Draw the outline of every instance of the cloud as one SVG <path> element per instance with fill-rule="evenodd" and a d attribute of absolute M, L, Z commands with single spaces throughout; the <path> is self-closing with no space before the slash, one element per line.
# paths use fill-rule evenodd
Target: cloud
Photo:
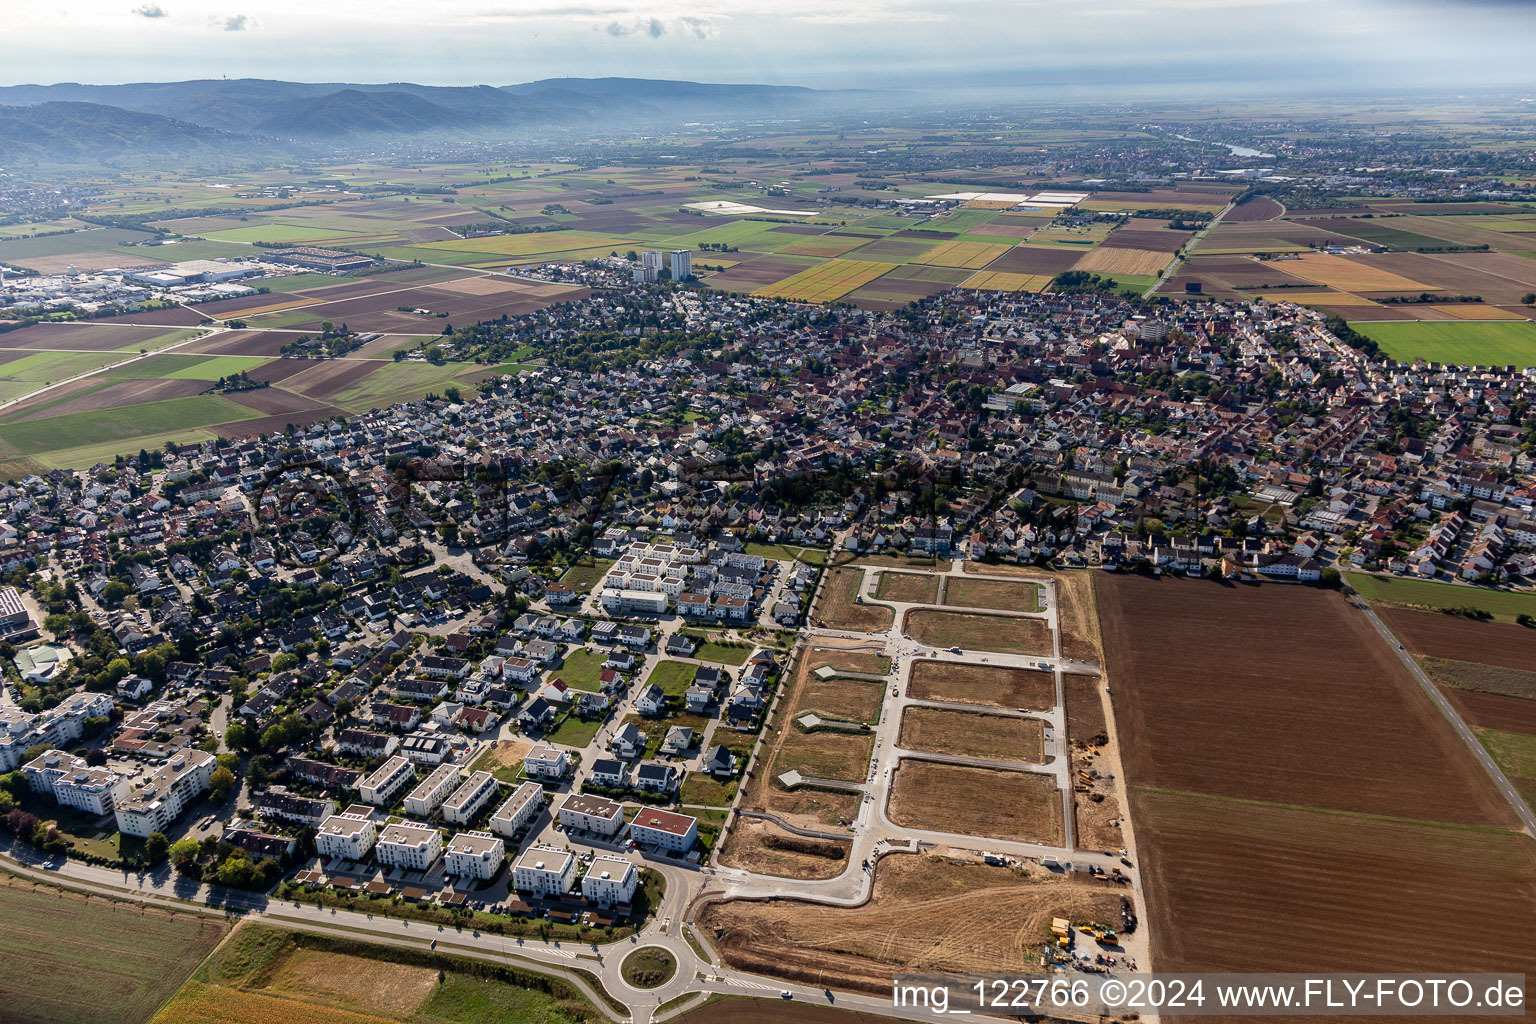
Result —
<path fill-rule="evenodd" d="M 630 23 L 612 21 L 603 29 L 608 35 L 617 38 L 633 36 L 644 36 L 654 39 L 660 38 L 672 32 L 700 39 L 712 39 L 718 37 L 718 31 L 709 19 L 691 16 L 678 17 L 669 22 L 653 16 L 640 18 Z"/>
<path fill-rule="evenodd" d="M 169 12 L 157 4 L 150 3 L 146 3 L 134 9 L 131 13 L 147 19 L 159 19 L 169 17 Z"/>
<path fill-rule="evenodd" d="M 238 14 L 215 20 L 216 25 L 226 32 L 241 32 L 253 27 L 257 24 L 254 19 L 244 14 Z"/>

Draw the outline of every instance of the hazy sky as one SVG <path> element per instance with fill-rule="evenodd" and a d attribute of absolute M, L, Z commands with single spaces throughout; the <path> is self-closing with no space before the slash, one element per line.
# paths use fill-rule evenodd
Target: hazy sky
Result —
<path fill-rule="evenodd" d="M 1279 87 L 1307 88 L 1351 80 L 1386 86 L 1536 79 L 1536 4 L 1525 0 L 1108 0 L 1102 5 L 1042 0 L 559 0 L 46 0 L 37 4 L 9 0 L 0 31 L 0 84 L 177 80 L 224 76 L 326 81 L 504 84 L 547 77 L 621 75 L 822 86 L 943 86 L 1135 77 L 1237 80 L 1250 75 Z"/>

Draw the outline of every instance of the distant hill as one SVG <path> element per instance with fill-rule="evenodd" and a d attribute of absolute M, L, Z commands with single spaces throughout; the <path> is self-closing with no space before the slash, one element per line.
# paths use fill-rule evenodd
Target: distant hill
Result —
<path fill-rule="evenodd" d="M 0 87 L 0 102 L 32 113 L 13 114 L 0 134 L 0 153 L 93 152 L 107 154 L 163 134 L 167 153 L 182 153 L 235 141 L 227 136 L 197 134 L 195 128 L 308 143 L 348 143 L 372 137 L 430 136 L 487 137 L 538 126 L 575 126 L 805 109 L 838 94 L 796 87 L 712 84 L 620 78 L 582 79 L 547 79 L 510 86 L 435 87 L 403 83 L 364 85 L 341 83 L 302 83 L 257 79 L 213 80 L 97 86 L 72 83 Z M 127 115 L 153 115 L 183 125 L 179 128 Z M 115 119 L 105 112 L 114 109 L 124 116 Z"/>
<path fill-rule="evenodd" d="M 0 161 L 34 160 L 70 163 L 125 157 L 129 158 L 211 156 L 252 141 L 233 134 L 170 118 L 88 102 L 50 101 L 31 106 L 0 106 Z"/>

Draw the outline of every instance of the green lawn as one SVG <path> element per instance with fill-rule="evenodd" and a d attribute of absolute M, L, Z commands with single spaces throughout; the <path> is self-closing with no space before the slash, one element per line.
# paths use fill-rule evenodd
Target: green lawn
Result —
<path fill-rule="evenodd" d="M 646 682 L 658 685 L 668 696 L 682 697 L 692 683 L 697 669 L 694 665 L 677 661 L 663 660 L 656 665 Z"/>
<path fill-rule="evenodd" d="M 330 275 L 315 273 L 305 273 L 286 277 L 263 280 L 258 283 L 258 287 L 265 287 L 274 293 L 290 293 L 306 289 L 322 287 L 344 283 L 346 279 Z"/>
<path fill-rule="evenodd" d="M 754 543 L 745 545 L 745 553 L 779 561 L 799 561 L 814 565 L 824 565 L 828 554 L 825 549 L 804 547 L 793 545 Z"/>
<path fill-rule="evenodd" d="M 583 720 L 573 715 L 567 715 L 552 732 L 546 735 L 545 739 L 551 742 L 578 748 L 586 747 L 590 743 L 602 724 L 600 719 Z"/>
<path fill-rule="evenodd" d="M 1353 329 L 1375 341 L 1388 356 L 1400 361 L 1411 361 L 1419 358 L 1438 363 L 1528 367 L 1536 364 L 1536 323 L 1521 321 L 1460 321 L 1404 322 L 1350 322 Z"/>
<path fill-rule="evenodd" d="M 1536 615 L 1536 595 L 1411 579 L 1356 573 L 1345 573 L 1348 583 L 1363 597 L 1370 601 L 1381 601 L 1432 608 L 1464 606 L 1486 610 L 1501 621 L 1513 621 L 1521 613 Z"/>
<path fill-rule="evenodd" d="M 560 578 L 560 582 L 571 584 L 579 594 L 587 594 L 603 579 L 616 560 L 604 558 L 593 558 L 589 562 L 572 565 Z"/>
<path fill-rule="evenodd" d="M 704 773 L 693 772 L 688 774 L 682 785 L 679 802 L 684 805 L 693 804 L 724 807 L 729 806 L 737 791 L 739 781 L 732 779 L 723 783 Z"/>
<path fill-rule="evenodd" d="M 689 631 L 686 634 L 700 644 L 692 656 L 696 659 L 721 664 L 736 666 L 743 665 L 753 650 L 750 646 L 734 646 L 717 642 L 705 635 Z"/>
<path fill-rule="evenodd" d="M 551 674 L 566 682 L 570 687 L 596 693 L 600 688 L 600 675 L 606 655 L 589 651 L 584 649 L 578 649 L 567 655 L 562 666 Z"/>

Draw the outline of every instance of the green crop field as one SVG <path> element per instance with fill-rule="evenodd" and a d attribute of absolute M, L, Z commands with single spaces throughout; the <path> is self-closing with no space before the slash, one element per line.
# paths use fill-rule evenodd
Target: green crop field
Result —
<path fill-rule="evenodd" d="M 2 1018 L 14 1024 L 142 1024 L 168 999 L 225 932 L 221 922 L 189 914 L 171 915 L 101 899 L 85 899 L 8 877 L 0 888 L 0 953 L 6 964 Z"/>
<path fill-rule="evenodd" d="M 255 369 L 271 361 L 268 357 L 217 356 L 200 359 L 197 362 L 168 373 L 158 375 L 168 379 L 186 379 L 211 381 Z"/>
<path fill-rule="evenodd" d="M 197 395 L 26 421 L 13 421 L 0 424 L 0 456 L 35 456 L 60 449 L 62 445 L 80 446 L 93 442 L 124 441 L 118 451 L 136 451 L 140 444 L 126 445 L 141 435 L 174 433 L 184 429 L 252 418 L 257 415 L 249 408 L 217 395 Z"/>
<path fill-rule="evenodd" d="M 1437 363 L 1527 367 L 1536 365 L 1536 323 L 1521 321 L 1454 321 L 1396 322 L 1351 322 L 1352 328 L 1375 341 L 1388 356 L 1400 361 L 1419 359 Z"/>
<path fill-rule="evenodd" d="M 1345 573 L 1347 581 L 1360 595 L 1368 600 L 1431 608 L 1452 607 L 1469 607 L 1484 610 L 1502 620 L 1512 621 L 1521 613 L 1536 615 L 1536 595 L 1469 586 L 1357 573 Z"/>

